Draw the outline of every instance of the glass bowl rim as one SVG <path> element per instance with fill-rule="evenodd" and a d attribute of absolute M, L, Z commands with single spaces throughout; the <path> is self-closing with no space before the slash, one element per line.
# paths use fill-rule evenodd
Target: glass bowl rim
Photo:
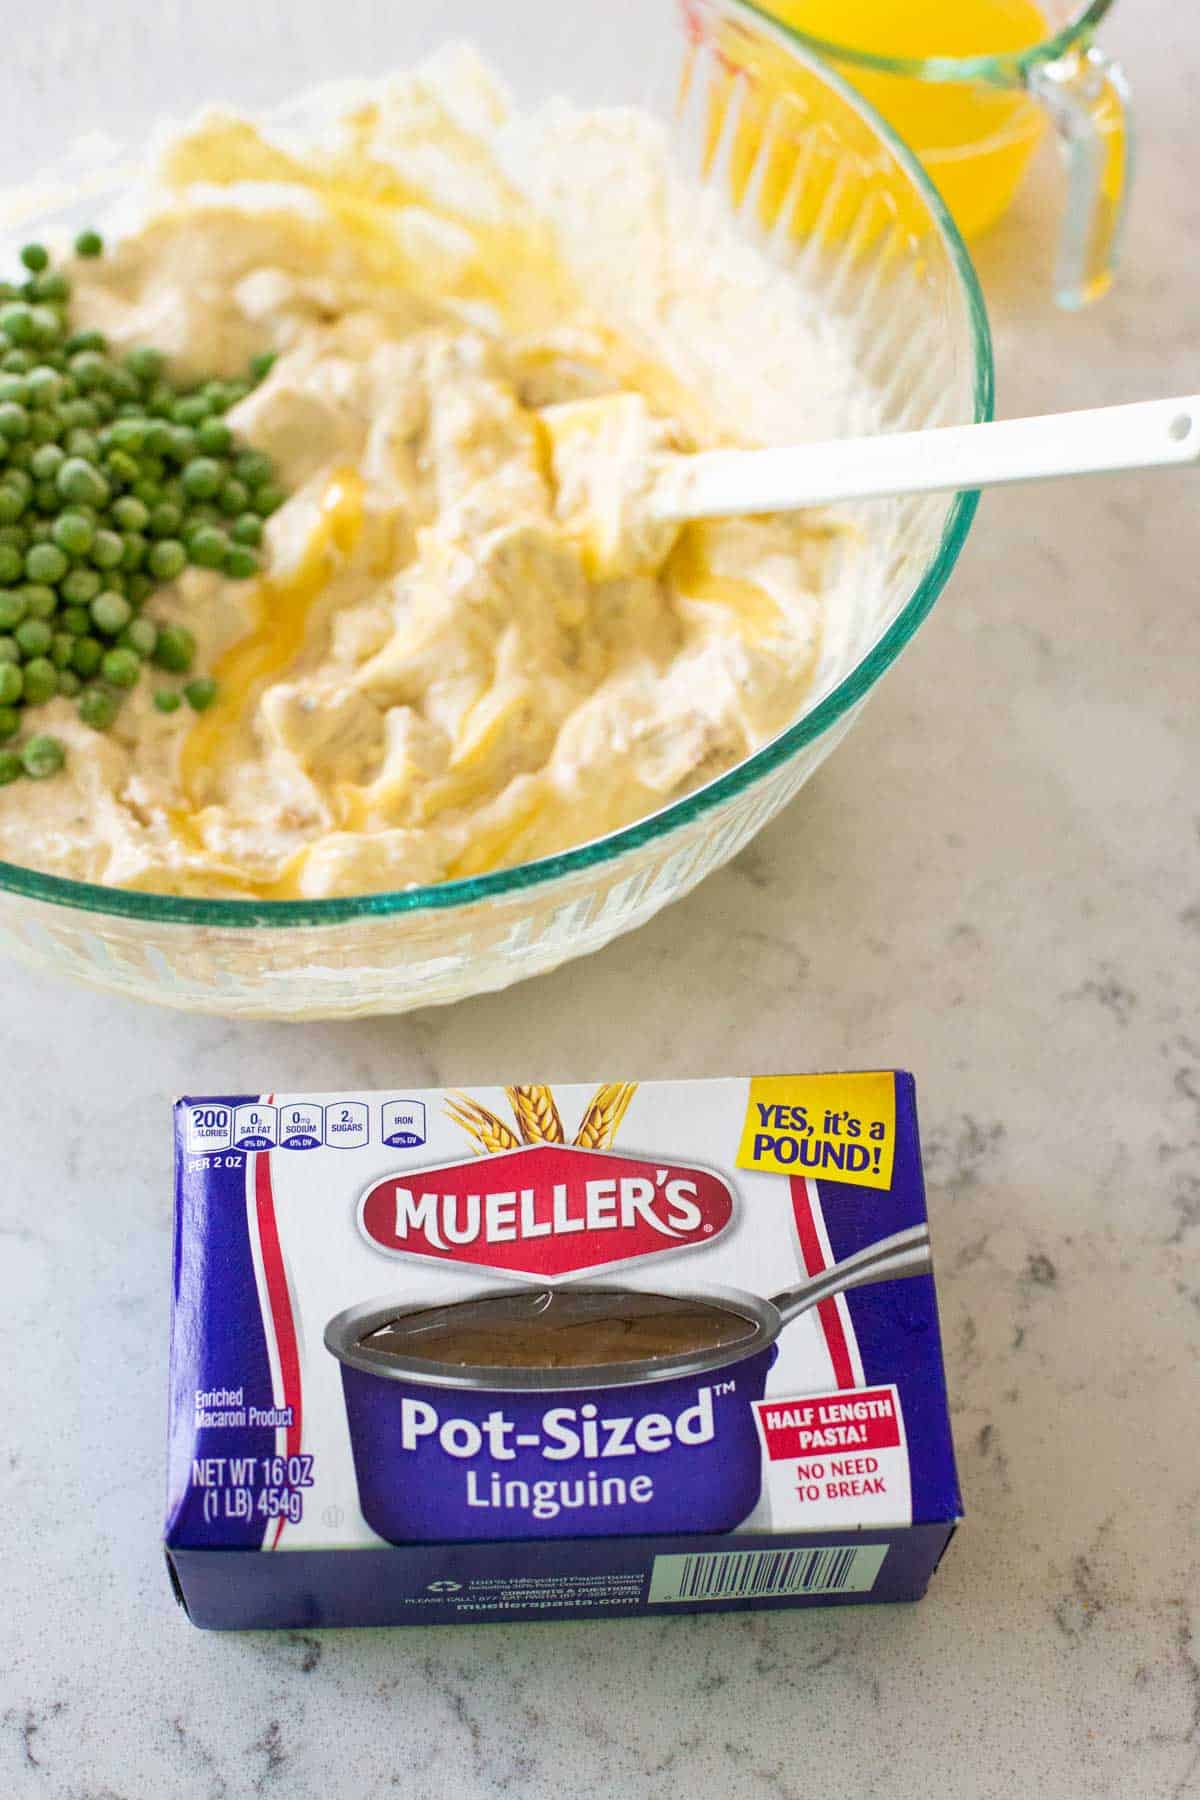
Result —
<path fill-rule="evenodd" d="M 889 668 L 933 606 L 961 552 L 979 501 L 978 489 L 956 493 L 946 517 L 938 547 L 904 605 L 876 644 L 819 703 L 752 755 L 697 790 L 622 829 L 551 856 L 472 877 L 375 893 L 307 900 L 220 899 L 171 895 L 105 886 L 44 873 L 0 859 L 0 892 L 70 909 L 139 921 L 227 929 L 318 926 L 459 908 L 537 888 L 605 864 L 668 835 L 748 789 L 835 725 Z M 805 63 L 853 108 L 889 149 L 925 203 L 949 257 L 967 313 L 974 366 L 972 400 L 975 423 L 994 416 L 994 367 L 991 335 L 982 291 L 969 252 L 943 200 L 914 154 L 881 115 L 817 54 L 820 44 L 770 18 L 749 0 L 716 0 L 721 10 L 748 20 Z"/>

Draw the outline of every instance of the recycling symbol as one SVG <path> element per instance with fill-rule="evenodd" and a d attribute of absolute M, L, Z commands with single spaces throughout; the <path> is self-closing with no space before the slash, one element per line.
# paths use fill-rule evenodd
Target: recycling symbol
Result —
<path fill-rule="evenodd" d="M 460 1591 L 463 1584 L 451 1579 L 439 1579 L 427 1584 L 426 1592 L 447 1593 Z"/>

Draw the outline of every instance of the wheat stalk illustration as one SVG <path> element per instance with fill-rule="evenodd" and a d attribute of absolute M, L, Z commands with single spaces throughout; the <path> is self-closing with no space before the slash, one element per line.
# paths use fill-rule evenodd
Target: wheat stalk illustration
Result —
<path fill-rule="evenodd" d="M 573 1141 L 576 1147 L 598 1149 L 610 1147 L 636 1090 L 637 1083 L 618 1082 L 603 1084 L 597 1089 L 585 1111 L 581 1123 Z"/>
<path fill-rule="evenodd" d="M 447 1114 L 474 1142 L 478 1154 L 490 1154 L 520 1148 L 520 1140 L 502 1119 L 464 1093 L 458 1092 L 446 1099 L 445 1108 Z"/>
<path fill-rule="evenodd" d="M 510 1086 L 505 1090 L 524 1143 L 564 1143 L 565 1135 L 561 1119 L 551 1088 L 546 1085 Z"/>

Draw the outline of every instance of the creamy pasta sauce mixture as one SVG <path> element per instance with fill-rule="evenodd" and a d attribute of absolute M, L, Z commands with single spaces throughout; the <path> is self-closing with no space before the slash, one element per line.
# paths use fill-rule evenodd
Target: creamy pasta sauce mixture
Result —
<path fill-rule="evenodd" d="M 229 416 L 239 436 L 272 456 L 289 497 L 267 526 L 263 577 L 239 582 L 193 567 L 146 602 L 150 617 L 188 624 L 219 695 L 207 712 L 159 714 L 143 681 L 106 734 L 87 729 L 64 698 L 43 710 L 70 753 L 61 776 L 0 791 L 0 857 L 66 876 L 166 893 L 284 897 L 347 895 L 471 875 L 559 851 L 642 817 L 745 757 L 797 715 L 821 653 L 835 538 L 819 520 L 777 518 L 675 527 L 653 523 L 644 504 L 656 457 L 772 432 L 732 384 L 740 347 L 773 324 L 767 292 L 688 242 L 700 201 L 674 186 L 659 129 L 639 113 L 581 114 L 560 106 L 521 121 L 474 60 L 393 79 L 306 140 L 215 113 L 167 144 L 135 219 L 102 261 L 71 264 L 78 318 L 120 347 L 156 344 L 183 379 L 234 374 L 263 349 L 279 352 L 271 373 Z M 780 359 L 792 373 L 775 434 L 799 436 L 813 351 Z"/>

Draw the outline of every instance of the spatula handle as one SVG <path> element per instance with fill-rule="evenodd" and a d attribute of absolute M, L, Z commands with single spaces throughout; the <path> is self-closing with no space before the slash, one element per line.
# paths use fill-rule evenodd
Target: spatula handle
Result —
<path fill-rule="evenodd" d="M 714 451 L 677 459 L 665 467 L 656 484 L 652 508 L 659 517 L 679 519 L 755 514 L 902 494 L 961 490 L 1033 480 L 1200 462 L 1200 396 L 1195 395 L 1038 417 L 749 451 Z"/>

